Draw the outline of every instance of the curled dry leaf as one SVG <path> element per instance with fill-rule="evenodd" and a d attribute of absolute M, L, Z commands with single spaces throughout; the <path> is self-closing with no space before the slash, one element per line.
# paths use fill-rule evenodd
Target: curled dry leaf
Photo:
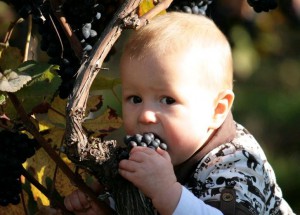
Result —
<path fill-rule="evenodd" d="M 32 79 L 30 75 L 24 73 L 20 73 L 22 72 L 17 73 L 9 68 L 8 70 L 6 70 L 2 73 L 0 73 L 0 91 L 7 92 L 15 92 L 19 90 L 27 83 Z"/>

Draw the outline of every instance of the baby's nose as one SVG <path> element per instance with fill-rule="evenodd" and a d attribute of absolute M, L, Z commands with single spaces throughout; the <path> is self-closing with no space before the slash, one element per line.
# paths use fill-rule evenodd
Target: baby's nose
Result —
<path fill-rule="evenodd" d="M 157 123 L 157 116 L 155 112 L 156 111 L 148 110 L 142 110 L 139 116 L 139 122 L 145 124 Z"/>

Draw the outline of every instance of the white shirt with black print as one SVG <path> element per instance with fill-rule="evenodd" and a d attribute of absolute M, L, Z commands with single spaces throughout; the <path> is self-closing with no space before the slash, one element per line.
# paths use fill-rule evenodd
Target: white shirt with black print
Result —
<path fill-rule="evenodd" d="M 264 215 L 268 214 L 272 215 L 279 214 L 294 214 L 290 207 L 282 197 L 282 192 L 276 182 L 274 171 L 268 162 L 262 149 L 253 136 L 241 125 L 234 122 L 235 128 L 235 137 L 230 141 L 222 144 L 212 150 L 202 158 L 191 177 L 185 185 L 178 206 L 173 214 L 186 214 L 187 210 L 191 214 L 199 214 L 199 207 L 204 207 L 213 214 L 216 212 L 214 208 L 213 209 L 202 203 L 206 201 L 219 201 L 222 189 L 227 188 L 233 188 L 236 193 L 236 202 L 240 203 L 249 210 L 250 214 L 260 214 Z M 186 202 L 195 202 L 196 200 L 200 204 L 195 207 L 186 205 Z M 189 191 L 188 194 L 186 188 L 194 194 L 192 196 Z"/>

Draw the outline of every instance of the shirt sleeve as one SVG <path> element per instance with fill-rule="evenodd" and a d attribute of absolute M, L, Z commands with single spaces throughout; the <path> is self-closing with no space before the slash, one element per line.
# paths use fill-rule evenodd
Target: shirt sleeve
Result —
<path fill-rule="evenodd" d="M 180 199 L 178 204 L 173 214 L 174 215 L 187 215 L 185 214 L 194 215 L 198 215 L 202 214 L 211 215 L 222 215 L 223 213 L 217 209 L 206 204 L 191 193 L 188 189 L 183 186 L 182 187 L 182 191 Z"/>

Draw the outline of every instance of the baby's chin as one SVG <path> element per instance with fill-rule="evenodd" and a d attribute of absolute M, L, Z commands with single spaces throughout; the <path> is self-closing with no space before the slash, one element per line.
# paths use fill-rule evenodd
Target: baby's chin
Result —
<path fill-rule="evenodd" d="M 131 148 L 136 146 L 140 146 L 152 148 L 156 150 L 156 149 L 160 148 L 164 150 L 167 150 L 167 145 L 162 138 L 161 138 L 156 134 L 152 132 L 146 132 L 142 134 L 125 135 L 124 140 L 125 145 L 126 145 Z"/>

